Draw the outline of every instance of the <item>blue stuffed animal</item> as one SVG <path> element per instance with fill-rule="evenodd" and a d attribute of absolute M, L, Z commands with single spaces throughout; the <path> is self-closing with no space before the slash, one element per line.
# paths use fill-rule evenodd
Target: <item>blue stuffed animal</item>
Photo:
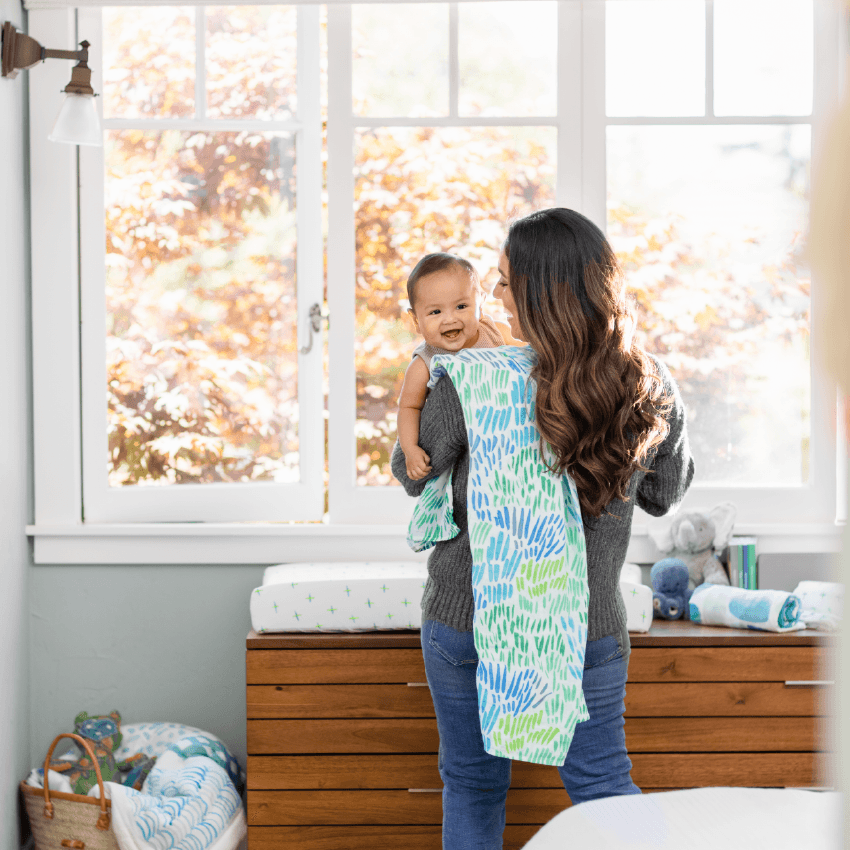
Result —
<path fill-rule="evenodd" d="M 693 591 L 688 588 L 689 575 L 688 568 L 682 560 L 677 558 L 666 558 L 659 561 L 651 568 L 650 577 L 653 590 L 653 616 L 666 619 L 673 620 L 683 617 L 688 620 L 688 611 L 689 601 Z"/>

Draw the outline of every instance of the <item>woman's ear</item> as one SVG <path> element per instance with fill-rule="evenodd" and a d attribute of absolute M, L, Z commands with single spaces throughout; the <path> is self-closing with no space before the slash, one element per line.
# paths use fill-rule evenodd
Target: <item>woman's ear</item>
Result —
<path fill-rule="evenodd" d="M 408 312 L 412 319 L 415 329 L 417 333 L 421 333 L 418 320 L 414 311 L 412 308 L 408 308 Z"/>

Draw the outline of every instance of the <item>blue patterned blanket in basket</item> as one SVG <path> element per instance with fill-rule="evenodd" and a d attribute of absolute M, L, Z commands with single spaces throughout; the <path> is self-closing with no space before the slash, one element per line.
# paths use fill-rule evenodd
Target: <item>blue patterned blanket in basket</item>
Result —
<path fill-rule="evenodd" d="M 236 759 L 219 739 L 201 730 L 170 723 L 151 723 L 126 726 L 121 748 L 157 756 L 157 760 L 140 792 L 116 783 L 105 783 L 112 800 L 112 827 L 122 850 L 234 850 L 246 833 L 246 823 L 240 795 L 236 788 L 243 786 L 244 774 Z"/>

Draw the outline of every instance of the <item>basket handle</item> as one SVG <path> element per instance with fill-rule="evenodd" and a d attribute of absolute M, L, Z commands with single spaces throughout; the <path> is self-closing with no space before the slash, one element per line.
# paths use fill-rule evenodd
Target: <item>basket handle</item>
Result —
<path fill-rule="evenodd" d="M 51 820 L 54 815 L 54 806 L 49 797 L 48 776 L 50 759 L 56 746 L 61 738 L 70 738 L 82 746 L 91 759 L 95 770 L 100 792 L 100 803 L 101 813 L 96 824 L 97 828 L 103 831 L 109 829 L 110 818 L 106 806 L 105 790 L 99 765 L 95 753 L 88 740 L 78 735 L 71 733 L 61 733 L 54 740 L 50 747 L 44 762 L 43 781 L 45 803 L 44 816 Z"/>

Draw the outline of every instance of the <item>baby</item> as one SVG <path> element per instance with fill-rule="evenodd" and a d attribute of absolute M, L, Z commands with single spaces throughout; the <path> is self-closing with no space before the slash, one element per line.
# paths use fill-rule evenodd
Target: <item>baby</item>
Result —
<path fill-rule="evenodd" d="M 427 396 L 431 359 L 436 354 L 455 353 L 465 348 L 487 348 L 510 344 L 521 344 L 512 338 L 509 327 L 480 313 L 480 305 L 484 295 L 475 268 L 467 261 L 450 253 L 432 253 L 423 257 L 414 268 L 406 282 L 411 315 L 417 330 L 425 339 L 414 351 L 413 358 L 407 369 L 399 400 L 397 427 L 400 446 L 405 455 L 407 475 L 414 480 L 424 478 L 431 471 L 429 455 L 418 445 L 420 416 Z"/>

